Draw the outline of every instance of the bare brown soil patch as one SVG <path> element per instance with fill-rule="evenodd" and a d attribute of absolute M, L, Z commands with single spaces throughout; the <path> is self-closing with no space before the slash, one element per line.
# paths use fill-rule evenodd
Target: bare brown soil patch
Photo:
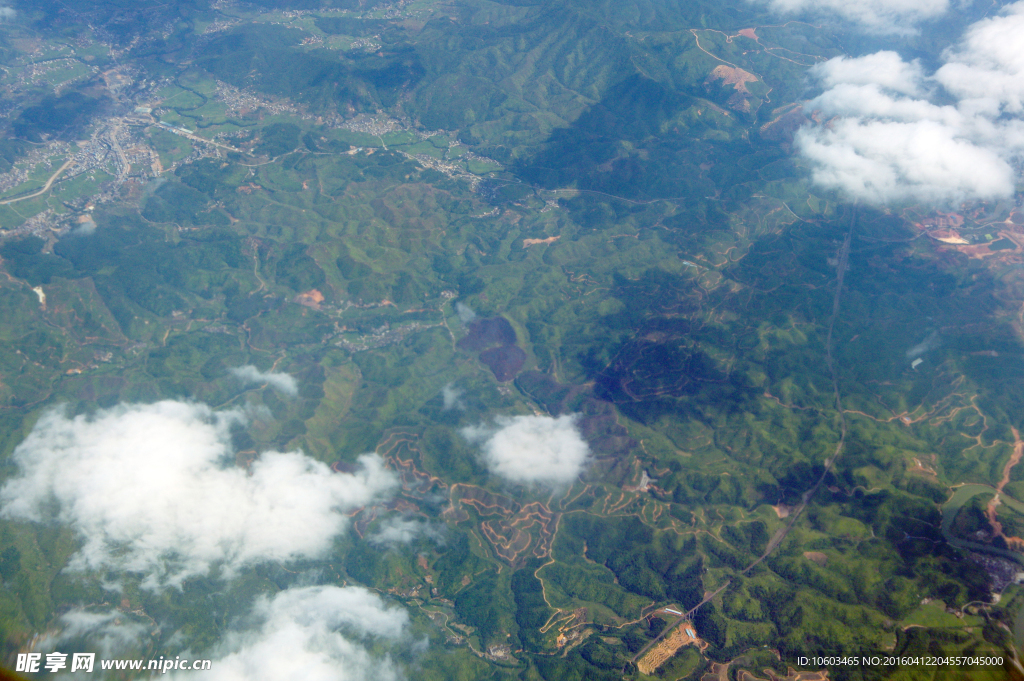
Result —
<path fill-rule="evenodd" d="M 750 97 L 740 92 L 736 92 L 727 100 L 727 104 L 734 110 L 740 111 L 748 114 L 751 110 Z"/>
<path fill-rule="evenodd" d="M 299 304 L 314 309 L 320 309 L 320 305 L 325 299 L 322 293 L 316 289 L 312 289 L 312 290 L 301 293 L 296 296 L 294 301 Z"/>
<path fill-rule="evenodd" d="M 725 663 L 726 664 L 712 662 L 707 672 L 701 676 L 700 681 L 728 681 L 728 672 L 731 662 Z"/>
<path fill-rule="evenodd" d="M 909 472 L 921 475 L 932 480 L 937 481 L 937 473 L 933 467 L 923 463 L 919 458 L 913 457 L 914 466 L 910 467 Z M 932 455 L 933 459 L 932 462 L 934 465 L 934 455 Z"/>
<path fill-rule="evenodd" d="M 1020 262 L 1021 244 L 1024 240 L 1024 235 L 1007 231 L 1000 231 L 996 233 L 999 239 L 994 239 L 992 243 L 1000 239 L 1005 239 L 1013 243 L 1015 247 L 1011 249 L 1005 249 L 993 250 L 990 246 L 990 242 L 981 243 L 973 245 L 957 245 L 955 249 L 971 258 L 987 259 L 991 261 L 1006 262 Z"/>
<path fill-rule="evenodd" d="M 950 244 L 955 244 L 959 245 L 964 244 L 969 244 L 969 242 L 960 235 L 956 230 L 950 229 L 939 229 L 939 230 L 928 231 L 928 236 L 939 241 Z"/>
<path fill-rule="evenodd" d="M 808 551 L 803 553 L 804 557 L 822 567 L 826 565 L 828 561 L 827 555 L 820 552 Z"/>
<path fill-rule="evenodd" d="M 637 663 L 637 667 L 641 673 L 649 675 L 654 673 L 656 669 L 672 657 L 683 647 L 690 644 L 697 645 L 701 650 L 708 645 L 698 638 L 692 637 L 686 632 L 693 629 L 693 625 L 688 622 L 682 622 L 673 629 L 662 641 L 643 656 Z"/>
<path fill-rule="evenodd" d="M 745 83 L 752 82 L 757 82 L 759 79 L 752 74 L 742 69 L 722 65 L 718 65 L 712 72 L 708 79 L 709 81 L 716 80 L 722 80 L 724 84 L 733 86 L 736 91 L 741 93 L 750 94 Z"/>
<path fill-rule="evenodd" d="M 560 239 L 560 235 L 558 236 L 554 236 L 543 239 L 531 239 L 533 238 L 524 239 L 523 244 L 524 248 L 535 245 L 545 244 L 552 243 Z"/>
<path fill-rule="evenodd" d="M 1003 537 L 1010 546 L 1018 551 L 1024 548 L 1024 539 L 1013 536 L 1007 536 L 1003 533 L 1002 525 L 997 518 L 997 508 L 1000 503 L 1000 495 L 1005 485 L 1009 482 L 1012 469 L 1019 463 L 1024 455 L 1024 443 L 1021 439 L 1019 431 L 1015 428 L 1011 428 L 1015 441 L 1013 453 L 1004 467 L 1002 477 L 996 488 L 996 493 L 987 505 L 986 512 L 987 518 L 995 535 Z"/>

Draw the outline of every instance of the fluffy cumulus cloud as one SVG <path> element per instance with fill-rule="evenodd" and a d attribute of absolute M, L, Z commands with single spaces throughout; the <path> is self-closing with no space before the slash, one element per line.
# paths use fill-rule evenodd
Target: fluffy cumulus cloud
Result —
<path fill-rule="evenodd" d="M 882 52 L 858 58 L 837 58 L 811 68 L 811 73 L 825 88 L 824 92 L 804 108 L 817 111 L 823 124 L 801 128 L 795 140 L 800 153 L 810 162 L 815 183 L 843 191 L 848 197 L 879 205 L 907 200 L 950 205 L 964 200 L 987 199 L 1011 196 L 1018 178 L 1013 166 L 1024 154 L 1024 1 L 1007 7 L 1001 16 L 980 21 L 970 27 L 959 45 L 945 53 L 946 63 L 930 76 L 915 62 L 905 62 L 894 52 Z"/>
<path fill-rule="evenodd" d="M 318 586 L 289 589 L 256 601 L 250 625 L 245 631 L 228 634 L 218 647 L 205 657 L 213 659 L 211 667 L 219 681 L 395 681 L 402 676 L 389 658 L 372 656 L 362 641 L 368 639 L 397 641 L 405 637 L 408 617 L 404 610 L 386 607 L 379 597 L 366 589 L 355 587 Z M 178 681 L 195 679 L 195 672 L 180 672 L 169 677 Z"/>
<path fill-rule="evenodd" d="M 13 8 L 5 6 L 0 6 L 0 22 L 12 20 L 16 17 L 17 13 Z"/>
<path fill-rule="evenodd" d="M 464 428 L 461 432 L 466 439 L 481 446 L 483 461 L 492 472 L 514 483 L 543 485 L 557 487 L 571 484 L 583 470 L 589 455 L 589 447 L 577 429 L 577 415 L 564 415 L 557 418 L 538 416 L 499 417 L 494 426 L 475 426 Z"/>
<path fill-rule="evenodd" d="M 918 61 L 906 62 L 897 53 L 890 51 L 884 51 L 858 58 L 838 57 L 816 66 L 810 70 L 823 85 L 830 88 L 865 86 L 874 91 L 882 87 L 897 93 L 909 95 L 920 95 L 922 91 L 923 70 Z"/>
<path fill-rule="evenodd" d="M 88 416 L 69 418 L 59 409 L 45 413 L 12 457 L 19 471 L 0 488 L 0 514 L 7 518 L 32 521 L 56 520 L 73 527 L 83 543 L 68 567 L 79 570 L 110 569 L 144 574 L 147 589 L 179 584 L 189 576 L 207 573 L 217 566 L 225 578 L 246 564 L 322 556 L 347 525 L 347 512 L 371 502 L 395 488 L 396 480 L 376 455 L 363 455 L 356 473 L 340 474 L 299 452 L 265 452 L 246 469 L 236 466 L 230 440 L 230 426 L 245 418 L 240 412 L 215 412 L 205 405 L 165 401 L 147 405 L 123 405 Z"/>
<path fill-rule="evenodd" d="M 234 368 L 229 371 L 244 384 L 268 384 L 281 392 L 291 396 L 298 395 L 298 385 L 294 377 L 286 373 L 278 372 L 263 372 L 251 364 Z"/>
<path fill-rule="evenodd" d="M 846 0 L 759 0 L 769 6 L 774 11 L 785 14 L 807 14 L 819 17 L 833 17 L 854 23 L 866 31 L 885 34 L 907 34 L 913 32 L 917 24 L 923 21 L 940 17 L 949 10 L 949 0 L 861 0 L 857 2 L 850 2 Z"/>
<path fill-rule="evenodd" d="M 969 113 L 982 113 L 989 116 L 997 116 L 1001 113 L 1016 115 L 1024 114 L 1024 2 L 1018 2 L 1005 7 L 1001 16 L 984 19 L 969 27 L 960 44 L 947 53 L 947 63 L 936 72 L 935 79 L 960 100 L 960 108 Z"/>

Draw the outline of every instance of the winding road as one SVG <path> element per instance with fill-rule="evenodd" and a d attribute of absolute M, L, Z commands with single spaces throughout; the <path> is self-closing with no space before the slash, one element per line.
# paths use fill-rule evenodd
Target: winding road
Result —
<path fill-rule="evenodd" d="M 765 552 L 741 572 L 746 573 L 763 561 L 781 544 L 821 485 L 832 470 L 843 449 L 847 433 L 847 422 L 845 418 L 833 355 L 833 333 L 836 319 L 840 309 L 841 295 L 845 273 L 847 269 L 849 252 L 853 233 L 857 218 L 857 207 L 853 206 L 850 227 L 839 252 L 836 287 L 826 343 L 826 362 L 832 378 L 835 401 L 840 423 L 840 437 L 832 456 L 826 459 L 824 471 L 815 484 L 803 494 L 800 503 L 793 512 L 787 525 L 775 533 L 768 543 Z"/>
<path fill-rule="evenodd" d="M 67 169 L 74 164 L 74 158 L 69 159 L 49 178 L 41 189 L 31 194 L 6 200 L 0 201 L 0 205 L 5 205 L 32 198 L 45 193 L 49 190 L 55 180 Z"/>

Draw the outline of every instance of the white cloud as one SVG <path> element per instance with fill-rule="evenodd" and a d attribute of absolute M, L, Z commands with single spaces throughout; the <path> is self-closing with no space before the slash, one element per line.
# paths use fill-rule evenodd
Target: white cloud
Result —
<path fill-rule="evenodd" d="M 1024 112 L 1024 3 L 1018 2 L 1004 8 L 1002 16 L 983 19 L 971 25 L 958 46 L 946 52 L 947 63 L 936 72 L 935 79 L 960 100 L 960 107 L 969 112 L 996 116 L 1002 113 L 1018 115 Z"/>
<path fill-rule="evenodd" d="M 809 71 L 824 85 L 831 88 L 840 85 L 868 85 L 881 86 L 893 91 L 909 95 L 921 94 L 921 83 L 924 73 L 918 61 L 904 62 L 897 52 L 889 51 L 881 51 L 860 58 L 838 57 L 812 67 Z"/>
<path fill-rule="evenodd" d="M 94 234 L 97 228 L 97 224 L 91 220 L 83 221 L 69 233 L 73 236 L 88 236 Z"/>
<path fill-rule="evenodd" d="M 16 17 L 17 13 L 13 8 L 8 7 L 4 6 L 0 6 L 0 22 L 12 20 Z"/>
<path fill-rule="evenodd" d="M 393 546 L 408 543 L 419 536 L 423 536 L 439 541 L 442 537 L 441 531 L 437 528 L 424 521 L 392 517 L 380 523 L 375 533 L 366 537 L 367 541 L 378 546 Z"/>
<path fill-rule="evenodd" d="M 478 426 L 464 428 L 461 432 L 468 441 L 480 444 L 484 462 L 492 472 L 512 482 L 526 484 L 538 484 L 557 487 L 571 484 L 583 470 L 589 455 L 589 448 L 576 426 L 577 415 L 565 415 L 557 418 L 532 416 L 498 417 L 496 427 Z"/>
<path fill-rule="evenodd" d="M 465 409 L 465 406 L 461 399 L 464 391 L 453 386 L 453 384 L 447 384 L 442 388 L 443 410 L 449 410 L 454 408 Z"/>
<path fill-rule="evenodd" d="M 399 670 L 388 657 L 374 657 L 358 639 L 371 638 L 397 641 L 404 637 L 408 621 L 407 613 L 399 608 L 387 608 L 378 596 L 360 587 L 317 586 L 284 590 L 271 598 L 261 598 L 254 606 L 252 627 L 247 631 L 231 633 L 209 655 L 216 678 L 221 681 L 396 681 L 402 677 Z M 186 671 L 173 674 L 170 678 L 180 681 L 192 681 L 196 672 Z"/>
<path fill-rule="evenodd" d="M 12 456 L 20 471 L 0 489 L 0 516 L 37 522 L 53 519 L 71 526 L 84 543 L 68 565 L 72 570 L 111 569 L 144 574 L 147 589 L 180 584 L 184 579 L 220 567 L 225 578 L 247 564 L 322 556 L 348 524 L 347 512 L 364 505 L 395 488 L 396 480 L 377 455 L 360 456 L 361 469 L 352 474 L 340 474 L 299 452 L 265 452 L 246 470 L 235 465 L 229 432 L 231 424 L 244 419 L 240 412 L 214 412 L 204 405 L 167 401 L 146 405 L 123 405 L 88 416 L 67 418 L 61 410 L 46 412 Z"/>
<path fill-rule="evenodd" d="M 245 384 L 268 384 L 287 395 L 294 396 L 298 394 L 298 385 L 294 377 L 286 373 L 278 372 L 263 372 L 251 364 L 230 369 L 231 373 Z"/>
<path fill-rule="evenodd" d="M 461 302 L 457 302 L 455 305 L 456 312 L 463 324 L 468 324 L 476 319 L 476 313 L 467 305 Z"/>
<path fill-rule="evenodd" d="M 774 11 L 786 14 L 799 13 L 817 16 L 834 17 L 857 24 L 866 31 L 883 34 L 908 34 L 914 32 L 915 25 L 926 20 L 938 18 L 949 10 L 949 0 L 861 0 L 857 2 L 851 2 L 847 0 L 757 0 L 766 4 Z"/>
<path fill-rule="evenodd" d="M 923 341 L 909 349 L 906 353 L 907 359 L 914 359 L 928 352 L 941 346 L 942 342 L 937 331 L 932 331 Z"/>
<path fill-rule="evenodd" d="M 1024 150 L 1024 1 L 1006 8 L 1004 16 L 979 21 L 968 29 L 961 44 L 946 52 L 947 63 L 928 77 L 917 62 L 906 63 L 893 52 L 882 52 L 858 58 L 836 58 L 810 69 L 810 74 L 828 89 L 804 107 L 819 112 L 824 124 L 799 129 L 794 142 L 802 155 L 811 163 L 813 180 L 819 185 L 843 191 L 848 197 L 879 205 L 905 201 L 950 205 L 965 201 L 1012 196 L 1018 177 L 1014 169 Z M 933 103 L 943 90 L 954 99 L 948 104 Z"/>
<path fill-rule="evenodd" d="M 379 596 L 362 587 L 340 587 L 328 585 L 289 588 L 270 597 L 262 596 L 255 601 L 248 616 L 242 620 L 240 629 L 228 633 L 212 648 L 203 652 L 185 651 L 175 657 L 186 661 L 208 659 L 217 678 L 225 681 L 399 681 L 403 675 L 387 655 L 372 654 L 364 644 L 369 640 L 409 643 L 407 634 L 408 614 L 400 607 L 387 607 Z M 61 631 L 41 637 L 35 646 L 42 651 L 75 649 L 84 641 L 89 649 L 98 650 L 102 659 L 130 656 L 146 643 L 155 625 L 141 623 L 116 610 L 97 612 L 75 609 L 60 617 Z M 193 678 L 194 670 L 173 673 L 167 678 L 181 681 Z"/>
<path fill-rule="evenodd" d="M 803 128 L 796 137 L 801 152 L 813 165 L 812 177 L 817 184 L 842 190 L 850 197 L 875 204 L 884 204 L 906 200 L 940 204 L 952 204 L 967 199 L 984 199 L 1011 195 L 1014 188 L 1012 168 L 997 150 L 978 145 L 960 138 L 956 129 L 926 120 L 911 123 L 849 119 L 834 122 L 830 129 Z"/>
<path fill-rule="evenodd" d="M 40 647 L 57 650 L 78 639 L 85 639 L 105 657 L 109 658 L 136 648 L 151 632 L 153 626 L 140 623 L 124 613 L 116 610 L 97 612 L 77 608 L 67 612 L 59 618 L 62 628 L 57 634 L 40 643 Z"/>

